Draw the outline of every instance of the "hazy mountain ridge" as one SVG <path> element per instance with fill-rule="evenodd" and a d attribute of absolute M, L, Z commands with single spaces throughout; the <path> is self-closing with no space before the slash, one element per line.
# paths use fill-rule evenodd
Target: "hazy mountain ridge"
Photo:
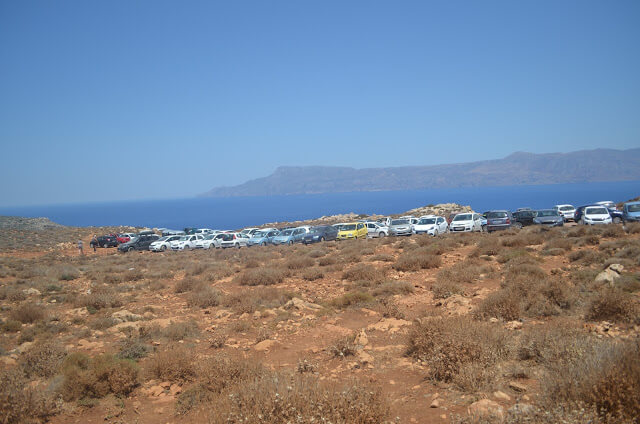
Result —
<path fill-rule="evenodd" d="M 401 190 L 485 186 L 528 185 L 585 182 L 640 180 L 640 148 L 625 150 L 601 149 L 562 153 L 537 154 L 522 152 L 516 152 L 502 159 L 441 165 L 358 169 L 347 167 L 315 166 L 280 166 L 269 176 L 251 180 L 236 186 L 214 188 L 201 196 L 218 197 L 302 194 L 359 191 Z"/>

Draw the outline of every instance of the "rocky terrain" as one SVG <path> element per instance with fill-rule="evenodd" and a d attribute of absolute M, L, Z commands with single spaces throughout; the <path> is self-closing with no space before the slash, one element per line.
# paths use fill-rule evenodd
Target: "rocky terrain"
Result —
<path fill-rule="evenodd" d="M 640 225 L 587 228 L 571 225 L 555 229 L 535 228 L 489 234 L 454 234 L 332 242 L 322 244 L 207 251 L 118 254 L 113 247 L 79 256 L 72 242 L 114 229 L 51 228 L 38 231 L 38 237 L 17 237 L 13 230 L 0 230 L 0 244 L 13 246 L 0 252 L 0 422 L 106 423 L 315 423 L 529 423 L 548 422 L 635 423 L 640 415 L 639 315 L 640 271 Z M 57 242 L 66 236 L 71 245 Z"/>
<path fill-rule="evenodd" d="M 47 229 L 63 227 L 61 225 L 53 222 L 46 218 L 30 218 L 10 216 L 0 216 L 0 230 L 12 229 L 17 230 L 39 231 Z"/>

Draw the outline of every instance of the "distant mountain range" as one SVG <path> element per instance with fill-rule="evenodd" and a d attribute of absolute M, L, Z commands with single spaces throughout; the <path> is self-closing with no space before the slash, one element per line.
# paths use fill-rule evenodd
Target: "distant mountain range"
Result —
<path fill-rule="evenodd" d="M 272 175 L 251 180 L 236 186 L 215 188 L 200 196 L 209 197 L 283 195 L 363 191 L 404 190 L 484 186 L 505 186 L 640 180 L 640 148 L 625 150 L 601 149 L 562 153 L 539 154 L 516 152 L 502 159 L 444 165 L 357 169 L 348 167 L 312 166 L 279 166 Z"/>

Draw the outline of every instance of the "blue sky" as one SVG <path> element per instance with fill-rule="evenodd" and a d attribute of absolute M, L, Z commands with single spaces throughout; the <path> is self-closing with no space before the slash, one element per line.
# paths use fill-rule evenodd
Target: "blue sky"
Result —
<path fill-rule="evenodd" d="M 0 145 L 4 161 L 0 171 L 0 206 L 112 200 L 184 197 L 269 174 L 279 165 L 331 165 L 369 167 L 437 164 L 499 158 L 516 151 L 562 152 L 603 147 L 624 149 L 640 146 L 640 1 L 371 1 L 201 1 L 111 1 L 4 1 L 0 1 Z"/>

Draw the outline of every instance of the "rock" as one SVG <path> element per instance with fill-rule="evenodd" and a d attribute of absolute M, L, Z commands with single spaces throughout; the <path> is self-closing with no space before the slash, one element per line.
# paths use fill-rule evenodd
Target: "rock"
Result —
<path fill-rule="evenodd" d="M 3 356 L 1 357 L 0 358 L 0 363 L 5 364 L 3 365 L 11 366 L 16 365 L 17 362 L 16 359 L 12 358 L 8 356 Z"/>
<path fill-rule="evenodd" d="M 520 403 L 513 405 L 508 411 L 512 414 L 526 414 L 530 413 L 534 411 L 534 406 L 530 404 L 524 403 Z"/>
<path fill-rule="evenodd" d="M 33 342 L 24 342 L 14 349 L 14 352 L 21 354 L 28 350 L 33 344 Z"/>
<path fill-rule="evenodd" d="M 508 384 L 508 387 L 517 392 L 525 392 L 527 391 L 527 387 L 520 383 L 513 381 Z"/>
<path fill-rule="evenodd" d="M 366 333 L 364 329 L 362 329 L 355 339 L 354 342 L 357 346 L 361 346 L 363 347 L 367 345 L 368 345 L 368 338 Z"/>
<path fill-rule="evenodd" d="M 254 350 L 261 352 L 269 351 L 271 349 L 277 345 L 278 343 L 277 341 L 268 339 L 262 341 L 258 343 L 253 346 Z"/>
<path fill-rule="evenodd" d="M 433 400 L 430 405 L 430 408 L 439 408 L 441 404 L 441 402 L 439 398 L 437 398 Z"/>
<path fill-rule="evenodd" d="M 115 312 L 110 316 L 119 323 L 128 322 L 130 322 L 142 320 L 143 317 L 141 315 L 135 314 L 127 310 L 120 310 L 122 311 Z"/>
<path fill-rule="evenodd" d="M 523 324 L 522 322 L 518 321 L 508 321 L 504 326 L 505 329 L 512 330 L 518 330 L 522 328 Z"/>
<path fill-rule="evenodd" d="M 595 282 L 605 282 L 611 285 L 619 278 L 621 273 L 624 269 L 624 266 L 620 264 L 611 264 L 603 271 L 598 274 L 595 279 Z"/>
<path fill-rule="evenodd" d="M 150 396 L 158 397 L 160 394 L 164 393 L 164 389 L 165 390 L 162 386 L 158 385 L 156 385 L 151 387 L 150 387 L 147 392 Z"/>
<path fill-rule="evenodd" d="M 401 327 L 408 326 L 412 324 L 410 321 L 400 319 L 390 318 L 382 318 L 379 322 L 369 325 L 366 329 L 372 331 L 376 330 L 381 331 L 387 331 L 391 333 L 394 333 L 400 330 Z"/>
<path fill-rule="evenodd" d="M 171 387 L 171 383 L 167 381 L 163 382 L 162 382 L 158 385 L 164 388 L 165 389 L 167 389 Z"/>
<path fill-rule="evenodd" d="M 487 418 L 496 418 L 500 420 L 504 419 L 504 411 L 502 407 L 497 402 L 487 399 L 483 399 L 473 403 L 468 407 L 468 414 L 476 419 Z"/>
<path fill-rule="evenodd" d="M 496 323 L 499 322 L 498 318 L 492 317 L 488 320 L 492 323 Z"/>
<path fill-rule="evenodd" d="M 34 288 L 30 288 L 28 289 L 24 289 L 23 292 L 28 295 L 37 295 L 37 296 L 41 295 L 41 292 L 38 290 Z"/>
<path fill-rule="evenodd" d="M 317 310 L 322 309 L 322 306 L 313 303 L 307 302 L 299 298 L 294 297 L 284 305 L 285 309 L 308 310 Z"/>
<path fill-rule="evenodd" d="M 493 395 L 496 399 L 506 401 L 510 401 L 511 399 L 511 397 L 505 393 L 501 391 L 497 391 L 493 393 Z"/>
<path fill-rule="evenodd" d="M 254 320 L 259 319 L 262 317 L 261 312 L 256 310 L 253 314 L 253 318 Z"/>
<path fill-rule="evenodd" d="M 182 392 L 182 388 L 177 384 L 172 384 L 169 389 L 171 395 L 175 396 L 181 393 Z"/>
<path fill-rule="evenodd" d="M 272 309 L 267 309 L 262 312 L 262 317 L 266 318 L 269 317 L 273 317 L 277 316 L 277 312 Z"/>
<path fill-rule="evenodd" d="M 373 363 L 374 359 L 372 355 L 363 350 L 358 350 L 355 355 L 359 362 L 363 364 L 366 364 Z"/>

